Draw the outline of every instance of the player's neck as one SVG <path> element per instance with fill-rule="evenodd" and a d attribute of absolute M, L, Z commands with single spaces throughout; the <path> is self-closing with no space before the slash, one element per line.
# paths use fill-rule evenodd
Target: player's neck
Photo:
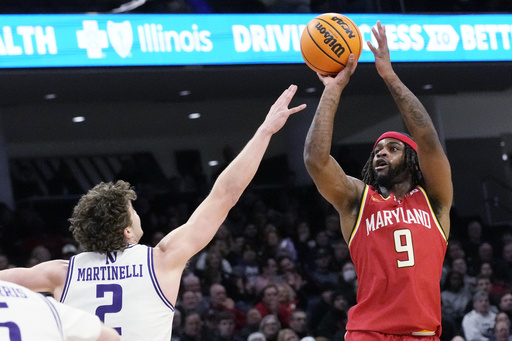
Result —
<path fill-rule="evenodd" d="M 392 194 L 394 194 L 397 198 L 401 199 L 404 195 L 410 192 L 413 188 L 412 183 L 409 181 L 405 181 L 398 183 L 394 184 L 390 187 L 378 186 L 377 191 L 384 197 L 388 197 Z"/>

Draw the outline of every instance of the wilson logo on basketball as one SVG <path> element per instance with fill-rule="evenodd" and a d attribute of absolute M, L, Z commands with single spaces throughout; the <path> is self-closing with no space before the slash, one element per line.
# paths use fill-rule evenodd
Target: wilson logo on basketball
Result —
<path fill-rule="evenodd" d="M 323 42 L 329 46 L 336 56 L 341 57 L 341 56 L 345 51 L 345 49 L 338 41 L 321 23 L 317 23 L 315 27 L 320 33 L 324 35 L 324 39 Z"/>
<path fill-rule="evenodd" d="M 358 27 L 346 16 L 336 13 L 325 13 L 316 17 L 307 24 L 301 36 L 301 52 L 304 60 L 311 69 L 323 75 L 335 75 L 345 67 L 350 53 L 354 53 L 356 60 L 360 57 L 362 50 L 362 38 Z"/>

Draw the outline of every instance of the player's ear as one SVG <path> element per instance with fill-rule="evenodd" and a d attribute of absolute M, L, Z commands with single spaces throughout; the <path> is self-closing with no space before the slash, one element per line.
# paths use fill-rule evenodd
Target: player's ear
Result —
<path fill-rule="evenodd" d="M 125 238 L 125 239 L 129 239 L 133 234 L 133 230 L 131 226 L 129 226 L 125 228 L 124 227 L 123 234 Z"/>

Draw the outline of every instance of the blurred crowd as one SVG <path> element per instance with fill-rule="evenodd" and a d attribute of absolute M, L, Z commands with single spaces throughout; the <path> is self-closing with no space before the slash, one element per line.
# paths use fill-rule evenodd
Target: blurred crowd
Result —
<path fill-rule="evenodd" d="M 265 340 L 315 340 L 334 341 L 343 340 L 348 310 L 356 302 L 357 278 L 346 242 L 342 238 L 338 215 L 313 186 L 295 186 L 294 175 L 291 171 L 280 186 L 251 185 L 231 212 L 210 244 L 190 261 L 184 273 L 176 308 L 172 341 L 206 340 Z M 477 217 L 459 217 L 453 209 L 452 228 L 440 288 L 442 292 L 443 330 L 442 341 L 460 338 L 486 340 L 495 338 L 495 329 L 508 336 L 512 313 L 512 231 L 507 227 L 488 227 Z M 65 205 L 57 201 L 53 206 L 37 205 L 35 200 L 20 200 L 16 210 L 0 204 L 0 224 L 1 242 L 0 269 L 15 266 L 30 266 L 55 258 L 67 259 L 80 251 L 67 229 L 67 219 L 80 194 L 75 187 L 76 196 Z M 141 243 L 154 246 L 167 233 L 184 223 L 209 190 L 210 180 L 200 172 L 191 176 L 173 176 L 162 186 L 145 182 L 148 177 L 134 177 L 124 174 L 137 191 L 138 198 L 134 203 L 145 232 Z M 14 190 L 19 195 L 19 185 L 15 181 Z M 38 193 L 25 194 L 37 199 Z"/>

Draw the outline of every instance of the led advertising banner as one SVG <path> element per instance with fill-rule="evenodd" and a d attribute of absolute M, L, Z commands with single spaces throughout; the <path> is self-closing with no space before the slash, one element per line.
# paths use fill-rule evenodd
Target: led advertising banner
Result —
<path fill-rule="evenodd" d="M 300 51 L 300 37 L 305 25 L 318 14 L 61 14 L 57 15 L 0 15 L 0 68 L 88 67 L 111 66 L 198 65 L 252 64 L 283 64 L 304 63 Z M 452 62 L 511 61 L 512 15 L 408 15 L 386 14 L 348 14 L 350 18 L 359 26 L 365 40 L 372 40 L 371 29 L 379 19 L 386 26 L 389 46 L 394 62 Z M 360 62 L 373 62 L 373 56 L 365 43 Z"/>

